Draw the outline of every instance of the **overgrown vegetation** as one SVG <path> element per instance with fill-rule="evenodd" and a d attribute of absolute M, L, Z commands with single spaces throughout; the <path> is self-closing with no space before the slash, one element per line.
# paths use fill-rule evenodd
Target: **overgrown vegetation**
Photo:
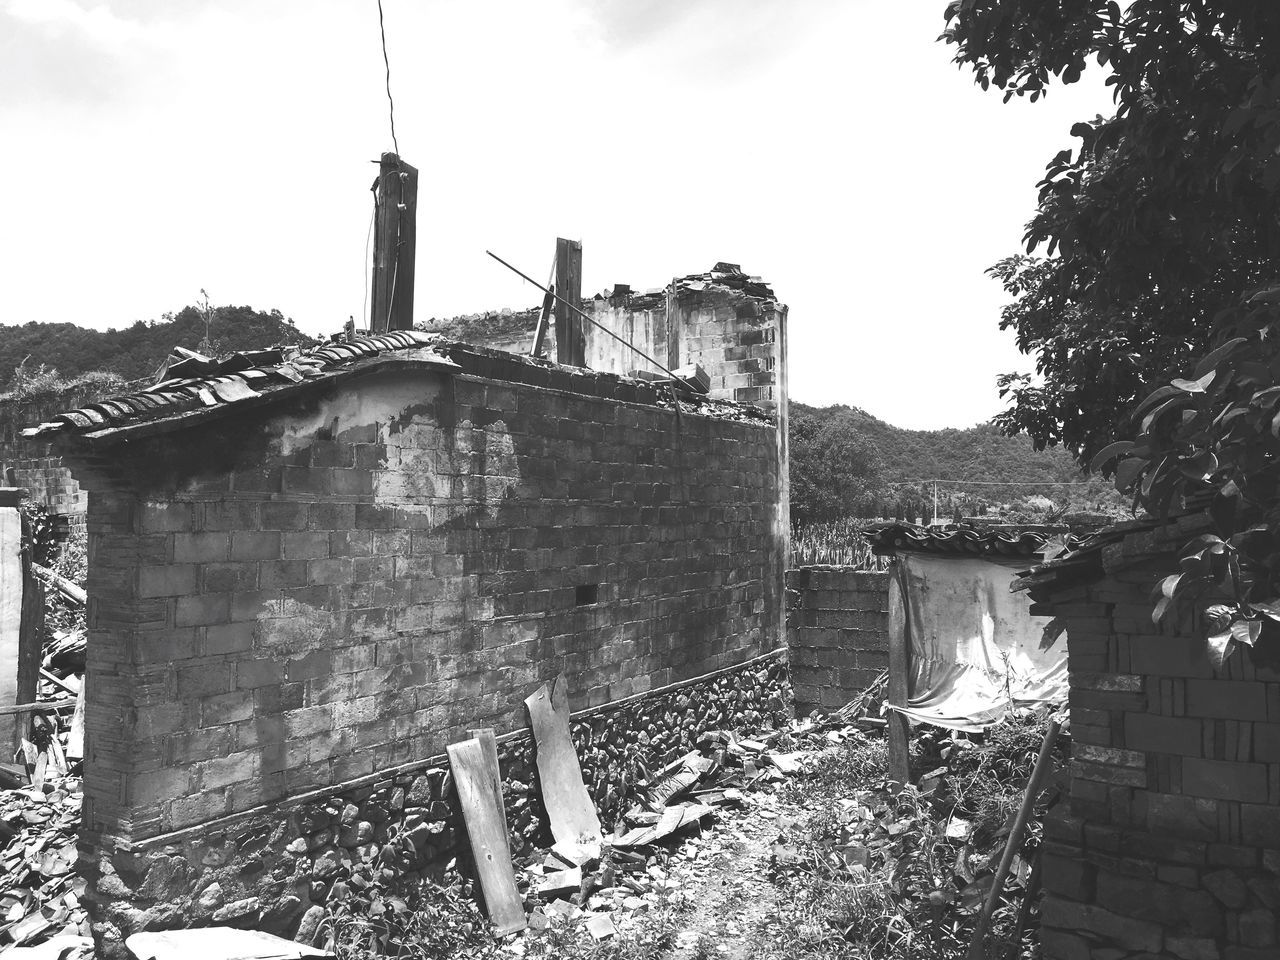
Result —
<path fill-rule="evenodd" d="M 25 358 L 14 370 L 11 379 L 0 395 L 0 401 L 29 402 L 57 398 L 72 392 L 79 392 L 87 396 L 102 397 L 122 391 L 127 381 L 115 373 L 94 370 L 71 377 L 64 377 L 57 368 L 42 364 L 32 367 Z"/>
<path fill-rule="evenodd" d="M 812 812 L 800 821 L 783 825 L 773 859 L 773 878 L 779 894 L 776 913 L 761 924 L 761 956 L 776 960 L 957 960 L 967 954 L 978 911 L 990 887 L 1012 817 L 1018 807 L 1047 726 L 1046 719 L 1027 712 L 1013 716 L 976 742 L 934 730 L 919 740 L 916 761 L 926 772 L 919 786 L 901 786 L 886 780 L 887 755 L 882 739 L 855 739 L 825 753 L 813 770 L 787 787 L 795 803 Z M 990 930 L 990 956 L 1008 956 L 1041 838 L 1038 825 L 1026 835 Z M 1035 911 L 1029 911 L 1031 923 L 1014 957 L 1035 957 Z M 1038 799 L 1035 823 L 1056 798 L 1057 788 L 1050 788 Z M 1055 755 L 1060 774 L 1065 768 L 1065 749 Z"/>
<path fill-rule="evenodd" d="M 791 566 L 819 564 L 850 566 L 860 570 L 876 571 L 888 569 L 889 558 L 874 555 L 865 532 L 871 521 L 847 517 L 839 519 L 807 524 L 791 529 Z"/>

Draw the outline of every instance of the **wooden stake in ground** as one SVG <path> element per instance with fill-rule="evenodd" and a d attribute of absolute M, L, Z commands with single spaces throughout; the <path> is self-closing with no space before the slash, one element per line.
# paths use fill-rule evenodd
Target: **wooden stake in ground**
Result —
<path fill-rule="evenodd" d="M 888 702 L 890 706 L 908 706 L 911 630 L 904 574 L 899 561 L 895 559 L 891 576 L 888 603 L 889 608 L 888 641 L 889 645 Z M 907 717 L 895 709 L 887 712 L 887 734 L 890 778 L 904 784 L 910 783 L 909 743 L 910 739 L 910 726 Z"/>
<path fill-rule="evenodd" d="M 473 853 L 477 874 L 490 918 L 501 935 L 525 929 L 527 922 L 508 851 L 508 828 L 503 815 L 500 791 L 495 791 L 494 784 L 501 781 L 498 771 L 490 768 L 486 751 L 478 739 L 470 739 L 447 747 L 451 768 Z"/>
<path fill-rule="evenodd" d="M 968 960 L 986 960 L 985 939 L 990 918 L 1000 898 L 1015 855 L 1021 846 L 1023 834 L 1032 809 L 1051 766 L 1051 755 L 1060 731 L 1060 723 L 1054 719 L 1047 730 L 1014 824 L 1007 838 L 1003 854 L 986 901 L 977 922 L 968 955 Z"/>
<path fill-rule="evenodd" d="M 568 707 L 565 696 L 564 679 L 560 677 L 551 685 L 545 684 L 525 701 L 530 717 L 536 748 L 536 756 L 540 786 L 552 833 L 556 841 L 577 844 L 602 842 L 602 833 L 597 813 L 583 781 L 580 765 L 570 736 Z"/>

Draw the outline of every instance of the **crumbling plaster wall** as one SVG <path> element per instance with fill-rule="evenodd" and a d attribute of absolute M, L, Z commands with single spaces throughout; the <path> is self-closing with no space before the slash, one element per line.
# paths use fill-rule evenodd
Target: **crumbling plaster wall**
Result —
<path fill-rule="evenodd" d="M 786 571 L 788 654 L 796 714 L 803 717 L 816 708 L 828 713 L 842 707 L 862 693 L 888 668 L 888 573 L 861 571 L 849 566 L 811 565 Z"/>
<path fill-rule="evenodd" d="M 1169 615 L 1159 627 L 1151 622 L 1151 586 L 1178 566 L 1174 539 L 1194 531 L 1172 526 L 1134 536 L 1108 550 L 1113 570 L 1101 582 L 1055 590 L 1032 610 L 1064 617 L 1067 623 L 1073 751 L 1069 803 L 1052 810 L 1045 826 L 1042 946 L 1046 960 L 1109 960 L 1132 957 L 1190 960 L 1263 960 L 1280 954 L 1280 669 L 1255 663 L 1246 650 L 1239 651 L 1218 671 L 1204 656 L 1203 624 Z"/>
<path fill-rule="evenodd" d="M 302 826 L 267 811 L 319 791 L 332 798 L 381 774 L 391 785 L 478 724 L 509 733 L 526 724 L 521 700 L 546 679 L 565 674 L 573 708 L 597 707 L 739 664 L 782 647 L 785 504 L 775 424 L 679 413 L 659 406 L 662 394 L 637 381 L 532 364 L 487 351 L 466 351 L 460 374 L 382 372 L 280 407 L 75 456 L 75 468 L 89 488 L 89 619 L 84 840 L 96 920 L 106 937 L 174 920 L 157 893 L 174 877 L 195 903 L 233 853 L 202 851 L 198 865 L 177 852 L 181 838 L 225 837 L 238 817 L 266 817 L 250 838 L 258 847 Z M 276 918 L 281 898 L 296 897 L 286 922 L 296 924 L 316 863 L 350 865 L 334 844 L 335 835 L 265 872 L 272 899 L 233 915 Z M 778 678 L 760 687 L 781 695 Z"/>

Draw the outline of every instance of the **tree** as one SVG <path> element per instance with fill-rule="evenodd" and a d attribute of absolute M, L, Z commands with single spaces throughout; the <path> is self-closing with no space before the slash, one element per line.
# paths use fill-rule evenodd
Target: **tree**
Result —
<path fill-rule="evenodd" d="M 812 522 L 856 515 L 874 495 L 879 483 L 881 461 L 873 445 L 857 432 L 857 424 L 851 414 L 843 414 L 824 420 L 802 413 L 796 413 L 789 418 L 790 480 L 791 518 L 793 527 Z"/>
<path fill-rule="evenodd" d="M 1166 383 L 1208 350 L 1216 328 L 1244 296 L 1270 282 L 1280 254 L 1280 4 L 1250 0 L 1134 0 L 1124 9 L 1111 0 L 956 0 L 946 7 L 945 42 L 956 46 L 955 61 L 971 68 L 979 85 L 1037 101 L 1055 77 L 1065 84 L 1079 81 L 1090 59 L 1109 71 L 1117 112 L 1071 127 L 1081 146 L 1054 156 L 1041 183 L 1038 208 L 1025 233 L 1026 253 L 999 262 L 991 271 L 1014 299 L 1001 316 L 1001 328 L 1015 330 L 1019 349 L 1034 356 L 1039 380 L 1011 373 L 998 384 L 1012 405 L 996 419 L 1006 433 L 1028 432 L 1038 448 L 1061 443 L 1084 462 L 1124 430 L 1124 414 L 1157 384 Z"/>

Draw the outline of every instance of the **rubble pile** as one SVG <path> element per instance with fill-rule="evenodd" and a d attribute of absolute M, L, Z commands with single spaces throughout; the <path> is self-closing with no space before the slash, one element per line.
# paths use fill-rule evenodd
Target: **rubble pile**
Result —
<path fill-rule="evenodd" d="M 30 726 L 12 765 L 3 767 L 5 789 L 0 790 L 0 950 L 41 944 L 57 937 L 59 950 L 91 951 L 89 920 L 81 904 L 85 882 L 74 874 L 83 791 L 79 767 L 82 754 L 82 725 L 77 722 L 85 666 L 86 632 L 83 590 L 69 578 L 84 579 L 84 538 L 74 538 L 57 549 L 39 534 L 45 527 L 38 517 L 28 525 L 28 545 L 39 562 L 54 559 L 53 570 L 37 564 L 34 569 L 45 585 L 44 630 L 36 703 L 59 706 L 30 713 Z"/>
<path fill-rule="evenodd" d="M 701 841 L 694 834 L 714 820 L 719 810 L 743 806 L 746 792 L 779 785 L 801 768 L 801 755 L 792 751 L 789 730 L 776 730 L 753 739 L 728 731 L 708 731 L 698 738 L 696 749 L 667 765 L 638 788 L 636 801 L 627 809 L 604 845 L 559 843 L 546 850 L 517 860 L 518 884 L 530 907 L 529 926 L 535 932 L 558 926 L 583 927 L 596 941 L 613 936 L 618 931 L 613 918 L 645 914 L 679 897 L 679 883 L 670 876 L 668 861 L 675 847 L 695 855 Z"/>
<path fill-rule="evenodd" d="M 81 902 L 85 882 L 74 874 L 82 796 L 81 781 L 75 776 L 47 782 L 42 785 L 0 791 L 0 833 L 4 846 L 0 853 L 0 933 L 4 946 L 37 944 L 57 935 L 89 937 L 89 922 Z"/>

